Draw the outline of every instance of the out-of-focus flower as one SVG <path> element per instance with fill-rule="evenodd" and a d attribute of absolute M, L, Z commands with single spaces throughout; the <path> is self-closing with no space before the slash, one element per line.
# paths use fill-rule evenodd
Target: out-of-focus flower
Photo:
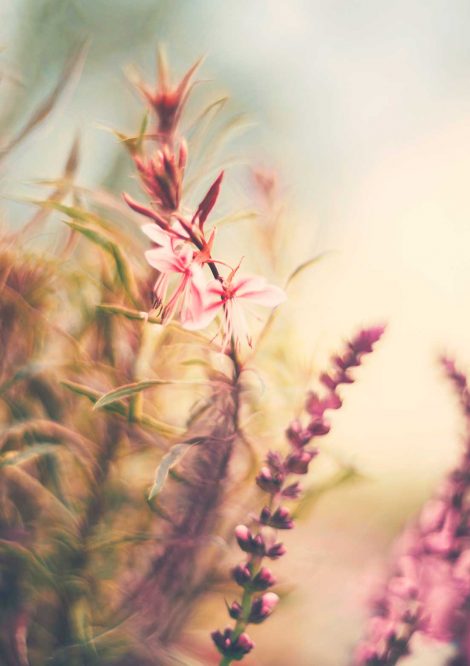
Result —
<path fill-rule="evenodd" d="M 436 497 L 431 499 L 424 507 L 418 520 L 405 531 L 399 540 L 396 548 L 397 556 L 391 576 L 379 601 L 375 600 L 372 605 L 374 615 L 369 623 L 366 636 L 357 649 L 355 663 L 361 666 L 393 666 L 410 651 L 410 643 L 414 633 L 419 633 L 432 640 L 452 643 L 458 646 L 459 654 L 456 661 L 450 661 L 453 665 L 469 663 L 470 655 L 468 643 L 470 620 L 468 611 L 470 599 L 470 550 L 469 546 L 470 528 L 468 505 L 470 486 L 470 439 L 468 439 L 459 465 L 446 479 Z M 470 437 L 470 395 L 465 375 L 456 369 L 455 362 L 443 358 L 443 365 L 457 392 L 467 421 L 468 437 Z"/>

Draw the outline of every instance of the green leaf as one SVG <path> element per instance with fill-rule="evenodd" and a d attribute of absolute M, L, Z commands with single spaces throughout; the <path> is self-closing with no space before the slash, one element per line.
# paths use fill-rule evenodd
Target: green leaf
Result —
<path fill-rule="evenodd" d="M 13 451 L 9 451 L 0 457 L 0 468 L 10 465 L 16 465 L 29 460 L 30 459 L 43 455 L 57 452 L 57 444 L 51 444 L 43 443 L 30 446 L 24 450 L 19 452 Z"/>
<path fill-rule="evenodd" d="M 180 427 L 165 423 L 145 414 L 143 414 L 134 422 L 144 427 L 147 427 L 157 432 L 161 435 L 166 437 L 179 436 L 185 431 Z M 63 380 L 62 385 L 73 392 L 89 399 L 92 403 L 96 403 L 100 399 L 101 395 L 99 391 L 91 388 L 71 381 Z M 128 409 L 125 404 L 118 402 L 114 402 L 105 406 L 105 410 L 118 415 L 128 420 Z"/>
<path fill-rule="evenodd" d="M 312 258 L 304 262 L 298 266 L 296 268 L 289 276 L 286 282 L 285 286 L 286 290 L 288 287 L 295 278 L 307 269 L 318 263 L 320 261 L 326 256 L 327 252 L 323 252 Z"/>
<path fill-rule="evenodd" d="M 165 385 L 183 385 L 187 386 L 202 385 L 206 382 L 198 381 L 190 381 L 190 382 L 170 380 L 153 379 L 127 384 L 113 390 L 101 396 L 94 405 L 94 409 L 100 409 L 130 396 L 132 396 L 148 388 Z"/>
<path fill-rule="evenodd" d="M 72 229 L 80 233 L 100 247 L 106 252 L 111 255 L 114 260 L 117 274 L 120 281 L 133 304 L 138 307 L 138 300 L 136 287 L 132 272 L 126 259 L 117 244 L 97 230 L 90 227 L 78 221 L 69 221 L 65 223 Z"/>
<path fill-rule="evenodd" d="M 121 306 L 109 304 L 101 304 L 96 307 L 98 311 L 113 315 L 123 316 L 131 320 L 147 321 L 150 323 L 161 324 L 161 318 L 153 316 L 149 316 L 147 312 L 134 310 Z"/>
<path fill-rule="evenodd" d="M 148 499 L 150 501 L 160 493 L 168 476 L 170 470 L 187 452 L 194 444 L 183 443 L 181 444 L 174 445 L 166 455 L 162 459 L 156 470 L 154 482 L 149 494 Z"/>

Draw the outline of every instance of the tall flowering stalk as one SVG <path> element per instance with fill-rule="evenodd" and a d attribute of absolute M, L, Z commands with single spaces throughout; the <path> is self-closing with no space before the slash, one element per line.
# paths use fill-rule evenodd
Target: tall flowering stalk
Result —
<path fill-rule="evenodd" d="M 436 496 L 425 505 L 417 521 L 406 530 L 397 543 L 395 561 L 391 576 L 384 586 L 382 592 L 372 603 L 373 616 L 370 621 L 366 638 L 358 646 L 355 662 L 358 666 L 393 666 L 412 651 L 412 637 L 419 633 L 431 640 L 458 645 L 458 655 L 449 662 L 449 666 L 463 666 L 470 662 L 470 515 L 469 511 L 470 489 L 470 389 L 465 375 L 457 369 L 453 360 L 443 358 L 442 364 L 458 395 L 466 423 L 467 431 L 465 445 L 459 464 L 447 477 Z"/>
<path fill-rule="evenodd" d="M 246 555 L 245 561 L 234 568 L 232 572 L 233 579 L 243 590 L 240 601 L 234 601 L 228 608 L 229 616 L 235 620 L 234 627 L 212 633 L 212 638 L 221 656 L 220 666 L 227 666 L 235 660 L 242 660 L 255 646 L 245 630 L 249 624 L 259 624 L 269 617 L 280 599 L 275 593 L 265 591 L 275 585 L 276 580 L 270 569 L 264 565 L 265 560 L 276 560 L 286 553 L 285 547 L 277 538 L 277 531 L 293 529 L 294 523 L 291 512 L 283 503 L 301 498 L 302 490 L 297 478 L 308 473 L 311 461 L 318 455 L 318 449 L 311 444 L 329 432 L 330 424 L 326 418 L 326 412 L 341 408 L 342 402 L 338 389 L 341 385 L 353 383 L 351 370 L 360 365 L 364 356 L 372 351 L 374 344 L 383 336 L 383 326 L 363 330 L 351 340 L 343 354 L 333 357 L 333 369 L 322 374 L 320 378 L 325 390 L 323 395 L 312 392 L 308 395 L 305 406 L 306 418 L 292 422 L 285 433 L 290 449 L 286 455 L 278 451 L 270 451 L 256 478 L 257 485 L 266 495 L 265 505 L 251 526 L 238 525 L 234 531 L 239 547 Z"/>

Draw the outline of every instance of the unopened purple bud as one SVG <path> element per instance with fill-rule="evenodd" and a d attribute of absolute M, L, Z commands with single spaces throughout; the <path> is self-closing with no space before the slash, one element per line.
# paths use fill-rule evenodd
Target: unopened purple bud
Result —
<path fill-rule="evenodd" d="M 378 326 L 360 331 L 358 335 L 350 342 L 350 346 L 353 351 L 360 354 L 369 353 L 372 351 L 373 344 L 377 342 L 382 336 L 385 330 L 385 326 Z"/>
<path fill-rule="evenodd" d="M 322 418 L 322 419 L 313 420 L 309 425 L 308 429 L 312 437 L 321 436 L 328 434 L 330 430 L 330 426 L 329 422 Z"/>
<path fill-rule="evenodd" d="M 276 494 L 280 489 L 282 485 L 284 478 L 284 474 L 280 473 L 273 472 L 267 467 L 262 467 L 259 473 L 256 478 L 256 482 L 259 487 L 266 492 L 270 494 Z"/>
<path fill-rule="evenodd" d="M 338 375 L 336 380 L 338 385 L 341 384 L 350 384 L 354 383 L 354 379 L 346 372 L 348 371 L 341 371 Z"/>
<path fill-rule="evenodd" d="M 310 441 L 311 437 L 309 430 L 305 428 L 304 429 L 299 420 L 295 420 L 289 427 L 286 431 L 286 436 L 291 443 L 296 447 L 299 448 L 304 446 Z"/>
<path fill-rule="evenodd" d="M 230 657 L 235 660 L 240 660 L 253 649 L 254 643 L 246 633 L 242 633 L 238 638 L 233 639 L 233 630 L 227 627 L 224 632 L 216 631 L 211 634 L 212 639 L 217 648 L 222 655 Z"/>
<path fill-rule="evenodd" d="M 264 621 L 273 611 L 279 601 L 279 597 L 275 593 L 269 592 L 254 600 L 252 606 L 248 620 L 251 623 L 258 624 Z"/>
<path fill-rule="evenodd" d="M 310 392 L 308 395 L 305 406 L 306 411 L 313 416 L 322 417 L 325 410 L 324 402 L 315 392 Z"/>
<path fill-rule="evenodd" d="M 293 520 L 290 513 L 288 509 L 284 507 L 279 507 L 274 513 L 271 517 L 269 522 L 270 526 L 276 529 L 289 529 L 293 528 L 294 524 Z"/>
<path fill-rule="evenodd" d="M 228 610 L 230 617 L 234 619 L 238 619 L 240 616 L 242 612 L 242 607 L 239 602 L 235 601 L 228 607 Z"/>
<path fill-rule="evenodd" d="M 300 450 L 288 456 L 286 460 L 286 471 L 297 474 L 305 474 L 308 472 L 308 468 L 311 461 L 317 454 L 317 450 Z"/>
<path fill-rule="evenodd" d="M 286 553 L 286 549 L 282 543 L 278 542 L 274 544 L 274 545 L 267 549 L 265 553 L 268 558 L 273 559 L 277 559 L 282 556 Z"/>
<path fill-rule="evenodd" d="M 265 590 L 272 586 L 277 582 L 275 578 L 271 572 L 267 567 L 262 567 L 256 575 L 253 580 L 251 585 L 252 589 L 259 591 Z"/>
<path fill-rule="evenodd" d="M 284 507 L 280 507 L 272 514 L 268 507 L 264 507 L 260 514 L 259 522 L 264 525 L 277 529 L 291 529 L 294 524 L 288 509 Z"/>
<path fill-rule="evenodd" d="M 325 409 L 331 409 L 335 410 L 341 408 L 342 404 L 342 401 L 340 397 L 337 393 L 333 392 L 332 392 L 325 398 L 324 402 L 325 406 Z"/>
<path fill-rule="evenodd" d="M 242 587 L 246 586 L 251 580 L 251 572 L 249 568 L 246 564 L 240 564 L 235 567 L 232 571 L 232 576 L 235 582 Z"/>
<path fill-rule="evenodd" d="M 266 458 L 266 462 L 271 471 L 275 473 L 279 473 L 283 471 L 283 459 L 280 453 L 276 451 L 269 451 Z"/>
<path fill-rule="evenodd" d="M 238 525 L 235 529 L 235 534 L 240 548 L 245 552 L 263 556 L 265 552 L 265 544 L 262 535 L 258 534 L 254 536 L 246 526 L 242 525 Z"/>
<path fill-rule="evenodd" d="M 338 382 L 334 379 L 327 373 L 323 373 L 320 377 L 320 379 L 321 383 L 332 391 L 336 389 Z"/>
<path fill-rule="evenodd" d="M 236 644 L 239 650 L 243 650 L 243 655 L 245 655 L 253 649 L 255 645 L 251 638 L 246 633 L 242 633 L 237 639 Z"/>
<path fill-rule="evenodd" d="M 271 513 L 270 509 L 267 507 L 263 507 L 263 508 L 260 513 L 259 523 L 266 525 L 270 525 Z"/>
<path fill-rule="evenodd" d="M 284 488 L 281 493 L 283 497 L 290 499 L 295 499 L 299 498 L 302 492 L 302 486 L 297 482 L 289 485 Z"/>

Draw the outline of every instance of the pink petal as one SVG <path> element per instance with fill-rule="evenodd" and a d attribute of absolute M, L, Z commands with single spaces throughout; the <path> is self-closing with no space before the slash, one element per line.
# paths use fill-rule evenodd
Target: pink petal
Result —
<path fill-rule="evenodd" d="M 180 264 L 176 255 L 168 248 L 161 247 L 145 251 L 145 257 L 148 263 L 154 268 L 162 272 L 180 272 Z"/>
<path fill-rule="evenodd" d="M 235 297 L 244 299 L 266 307 L 275 307 L 286 300 L 286 294 L 282 289 L 274 285 L 267 284 L 266 280 L 262 277 L 258 276 L 244 276 L 239 278 L 234 285 Z"/>
<path fill-rule="evenodd" d="M 150 238 L 154 242 L 161 246 L 167 246 L 170 242 L 170 238 L 168 234 L 162 229 L 155 224 L 149 223 L 141 226 L 142 232 Z"/>

